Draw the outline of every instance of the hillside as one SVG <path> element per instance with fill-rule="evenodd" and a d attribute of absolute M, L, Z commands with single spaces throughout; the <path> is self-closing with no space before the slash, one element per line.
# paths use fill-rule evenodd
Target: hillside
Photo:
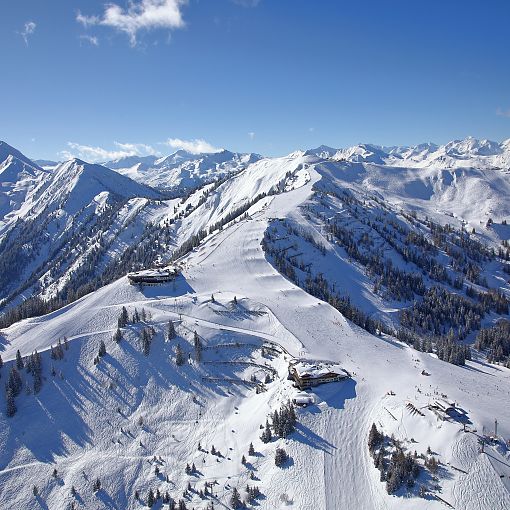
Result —
<path fill-rule="evenodd" d="M 506 444 L 510 431 L 507 354 L 496 360 L 488 348 L 473 348 L 477 335 L 508 315 L 508 291 L 505 212 L 508 168 L 476 163 L 480 157 L 505 162 L 504 144 L 466 143 L 449 152 L 457 163 L 447 169 L 397 165 L 392 161 L 423 148 L 363 148 L 373 153 L 369 162 L 339 156 L 337 150 L 324 147 L 279 158 L 265 159 L 177 200 L 161 200 L 129 183 L 117 219 L 141 208 L 131 226 L 110 239 L 103 263 L 109 271 L 175 261 L 183 271 L 175 282 L 153 287 L 130 285 L 125 275 L 112 282 L 47 315 L 21 320 L 0 331 L 1 379 L 7 381 L 19 350 L 22 357 L 41 352 L 40 366 L 34 359 L 18 370 L 23 383 L 14 399 L 15 415 L 0 417 L 0 506 L 23 508 L 37 504 L 43 508 L 144 508 L 151 490 L 162 495 L 155 508 L 167 508 L 165 494 L 191 508 L 233 508 L 234 488 L 245 498 L 247 485 L 260 488 L 248 506 L 262 508 L 437 509 L 449 506 L 471 510 L 505 509 L 510 506 L 510 454 Z M 282 434 L 274 411 L 287 416 L 286 403 L 299 393 L 287 377 L 289 361 L 295 358 L 337 361 L 351 377 L 312 388 L 308 407 L 295 407 L 296 422 Z M 94 184 L 84 184 L 77 196 L 101 211 L 98 195 L 113 196 L 118 183 L 102 178 L 102 166 L 84 170 Z M 397 479 L 397 452 L 408 453 L 416 475 L 414 483 Z M 480 179 L 486 184 L 487 210 L 472 204 L 470 185 L 478 189 Z M 437 402 L 454 402 L 460 413 L 442 421 Z M 68 162 L 59 170 L 81 179 L 80 162 Z M 290 458 L 280 467 L 275 465 L 276 448 L 284 448 Z M 128 315 L 114 340 L 124 306 Z M 437 171 L 457 176 L 439 182 Z M 271 441 L 261 441 L 268 420 Z M 76 182 L 65 189 L 72 202 Z M 368 436 L 373 423 L 382 436 Z M 6 409 L 6 396 L 2 391 L 0 407 Z M 169 320 L 177 335 L 168 334 Z M 464 199 L 447 200 L 452 193 Z M 429 145 L 423 151 L 441 151 Z"/>
<path fill-rule="evenodd" d="M 3 229 L 0 233 L 0 298 L 5 304 L 16 303 L 22 298 L 43 293 L 49 297 L 63 287 L 73 274 L 76 283 L 78 269 L 84 270 L 92 264 L 96 265 L 115 240 L 127 229 L 131 229 L 130 235 L 144 227 L 147 220 L 140 219 L 140 214 L 150 202 L 162 197 L 157 192 L 99 165 L 92 165 L 79 160 L 72 160 L 61 164 L 51 171 L 45 171 L 16 151 L 12 150 L 1 165 L 4 182 L 2 195 L 10 205 L 10 209 L 3 217 Z"/>

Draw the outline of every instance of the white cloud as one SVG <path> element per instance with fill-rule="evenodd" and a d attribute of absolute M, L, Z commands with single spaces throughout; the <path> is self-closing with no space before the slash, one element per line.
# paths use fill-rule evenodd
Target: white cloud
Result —
<path fill-rule="evenodd" d="M 29 21 L 25 23 L 23 31 L 19 33 L 22 37 L 26 45 L 28 46 L 28 42 L 29 38 L 35 31 L 36 27 L 36 23 L 32 21 Z"/>
<path fill-rule="evenodd" d="M 103 13 L 98 16 L 86 16 L 79 11 L 75 20 L 87 27 L 99 25 L 113 28 L 128 35 L 132 46 L 136 45 L 137 39 L 137 35 L 140 30 L 148 30 L 160 28 L 167 29 L 173 29 L 182 28 L 185 24 L 182 16 L 181 7 L 186 4 L 189 0 L 141 0 L 130 2 L 128 7 L 124 9 L 118 5 L 113 3 L 107 4 Z"/>
<path fill-rule="evenodd" d="M 506 117 L 510 118 L 510 109 L 504 110 L 500 108 L 498 108 L 496 112 L 496 115 L 504 117 Z"/>
<path fill-rule="evenodd" d="M 252 141 L 255 137 L 255 132 L 248 132 L 248 135 Z"/>
<path fill-rule="evenodd" d="M 79 36 L 80 40 L 81 40 L 91 44 L 92 45 L 97 47 L 98 45 L 99 47 L 99 40 L 96 36 L 84 35 Z"/>
<path fill-rule="evenodd" d="M 149 145 L 140 143 L 127 143 L 113 142 L 117 149 L 109 150 L 101 147 L 84 145 L 72 142 L 67 142 L 69 149 L 61 151 L 59 155 L 66 159 L 70 159 L 76 157 L 92 162 L 104 162 L 131 156 L 160 155 L 155 149 Z"/>
<path fill-rule="evenodd" d="M 164 143 L 176 150 L 182 149 L 194 154 L 203 153 L 219 152 L 221 149 L 215 147 L 209 143 L 202 139 L 184 140 L 176 138 L 170 138 Z"/>

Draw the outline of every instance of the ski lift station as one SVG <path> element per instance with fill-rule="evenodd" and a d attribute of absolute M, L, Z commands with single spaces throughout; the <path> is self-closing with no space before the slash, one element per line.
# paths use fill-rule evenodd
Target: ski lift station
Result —
<path fill-rule="evenodd" d="M 429 404 L 429 409 L 435 413 L 441 420 L 445 420 L 451 418 L 458 420 L 466 419 L 467 415 L 465 410 L 457 406 L 456 403 L 443 398 L 438 398 Z"/>
<path fill-rule="evenodd" d="M 178 268 L 175 266 L 167 266 L 169 267 L 143 270 L 130 273 L 127 276 L 131 284 L 136 285 L 157 285 L 171 281 L 172 281 L 178 276 L 179 272 Z"/>

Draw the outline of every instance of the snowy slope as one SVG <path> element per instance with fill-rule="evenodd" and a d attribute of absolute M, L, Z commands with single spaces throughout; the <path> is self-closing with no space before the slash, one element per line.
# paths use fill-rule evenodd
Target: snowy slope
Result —
<path fill-rule="evenodd" d="M 245 168 L 262 157 L 256 154 L 247 154 L 233 153 L 227 150 L 211 153 L 194 154 L 184 150 L 179 150 L 169 155 L 158 158 L 154 156 L 138 157 L 128 157 L 113 161 L 104 163 L 104 165 L 136 181 L 158 188 L 175 190 L 176 189 L 193 189 L 201 185 L 237 172 Z"/>
<path fill-rule="evenodd" d="M 425 406 L 439 394 L 447 395 L 467 410 L 471 431 L 491 431 L 496 416 L 499 423 L 498 435 L 507 439 L 510 433 L 509 370 L 473 360 L 463 368 L 442 362 L 432 355 L 418 352 L 388 336 L 374 337 L 346 320 L 338 311 L 294 285 L 274 268 L 260 244 L 275 218 L 285 218 L 310 231 L 318 227 L 303 205 L 312 205 L 316 188 L 329 179 L 346 188 L 363 187 L 363 180 L 348 173 L 357 167 L 361 175 L 368 169 L 320 160 L 321 156 L 297 152 L 289 157 L 259 161 L 206 195 L 204 201 L 193 202 L 192 212 L 177 219 L 176 227 L 182 240 L 261 195 L 244 216 L 209 234 L 200 245 L 179 261 L 184 271 L 177 283 L 141 289 L 129 285 L 125 277 L 47 316 L 20 321 L 3 331 L 0 347 L 6 375 L 18 348 L 24 356 L 36 349 L 43 351 L 66 334 L 70 346 L 62 361 L 50 361 L 47 351 L 43 356 L 44 387 L 37 396 L 22 394 L 15 400 L 19 410 L 13 418 L 0 417 L 0 504 L 23 508 L 37 503 L 61 510 L 73 501 L 86 508 L 142 508 L 133 495 L 137 489 L 144 502 L 149 489 L 166 491 L 179 500 L 189 481 L 193 489 L 187 500 L 188 507 L 205 508 L 210 499 L 198 496 L 206 481 L 218 481 L 213 486 L 215 508 L 230 508 L 230 496 L 235 486 L 243 493 L 246 483 L 258 485 L 264 497 L 258 501 L 258 508 L 293 508 L 356 509 L 444 509 L 436 494 L 455 508 L 483 510 L 509 508 L 508 453 L 501 442 L 480 453 L 475 432 L 463 433 L 460 423 L 438 421 L 433 413 L 424 409 L 423 416 L 410 413 L 405 405 Z M 430 446 L 442 464 L 437 483 L 423 475 L 418 482 L 427 486 L 428 497 L 387 494 L 367 450 L 368 433 L 372 423 L 421 454 Z M 337 360 L 354 378 L 315 389 L 315 404 L 299 411 L 297 430 L 287 438 L 261 443 L 259 427 L 271 412 L 296 393 L 286 378 L 286 361 L 292 356 Z M 142 325 L 128 325 L 118 346 L 111 340 L 122 306 L 150 311 L 148 322 L 157 330 L 149 356 L 142 356 L 137 336 Z M 269 365 L 279 375 L 262 393 L 226 380 L 252 377 L 247 365 L 227 365 L 231 361 Z M 174 364 L 177 341 L 193 356 L 193 331 L 197 331 L 207 347 L 202 363 Z M 283 445 L 292 459 L 282 470 L 273 464 L 276 446 Z M 168 320 L 180 321 L 177 339 L 165 343 L 163 333 Z M 259 346 L 266 341 L 282 345 L 280 354 L 263 359 Z M 92 363 L 102 338 L 108 353 L 96 366 Z M 163 223 L 176 218 L 172 209 L 156 217 Z M 195 462 L 198 472 L 190 476 L 184 472 L 185 464 Z M 103 488 L 94 495 L 92 484 L 99 476 Z M 257 456 L 247 457 L 249 442 L 254 444 Z M 221 457 L 210 455 L 212 444 L 223 453 Z M 31 486 L 36 484 L 40 494 L 34 498 Z M 249 465 L 241 464 L 242 454 L 246 455 Z M 20 488 L 19 479 L 31 481 Z M 252 469 L 257 480 L 248 478 Z M 49 374 L 53 363 L 56 375 Z"/>

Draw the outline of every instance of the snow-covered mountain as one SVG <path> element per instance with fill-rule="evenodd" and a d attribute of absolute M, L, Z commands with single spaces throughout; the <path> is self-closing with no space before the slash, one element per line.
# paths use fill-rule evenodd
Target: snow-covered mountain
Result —
<path fill-rule="evenodd" d="M 460 141 L 453 141 L 441 146 L 428 143 L 407 147 L 385 147 L 368 144 L 362 144 L 345 149 L 319 148 L 306 151 L 305 154 L 313 154 L 327 161 L 337 178 L 341 179 L 348 187 L 354 185 L 376 193 L 398 206 L 440 219 L 449 215 L 457 225 L 463 224 L 470 229 L 482 230 L 486 234 L 498 237 L 495 231 L 485 232 L 485 225 L 490 218 L 497 223 L 510 218 L 509 202 L 506 197 L 509 190 L 510 154 L 510 144 L 508 140 L 501 143 L 468 138 Z"/>
<path fill-rule="evenodd" d="M 28 199 L 30 192 L 36 188 L 46 176 L 46 172 L 39 166 L 27 158 L 21 153 L 3 141 L 0 142 L 0 235 L 11 217 L 24 206 Z"/>
<path fill-rule="evenodd" d="M 382 164 L 389 166 L 419 167 L 459 168 L 464 167 L 508 169 L 510 165 L 509 139 L 499 143 L 488 140 L 479 140 L 469 137 L 463 140 L 456 140 L 440 146 L 430 143 L 419 144 L 415 146 L 393 147 L 386 147 L 369 144 L 362 144 L 344 149 L 339 149 L 328 157 L 338 161 L 360 162 Z"/>
<path fill-rule="evenodd" d="M 182 150 L 177 151 L 165 157 L 147 156 L 143 157 L 131 156 L 103 163 L 108 167 L 139 182 L 161 189 L 176 190 L 187 190 L 196 188 L 201 185 L 240 171 L 262 157 L 256 154 L 247 154 L 233 153 L 227 150 L 222 150 L 218 152 L 197 154 Z"/>
<path fill-rule="evenodd" d="M 51 171 L 44 170 L 17 151 L 2 143 L 2 157 L 6 157 L 0 165 L 2 179 L 1 202 L 4 206 L 0 223 L 0 299 L 12 304 L 33 295 L 43 292 L 49 296 L 68 282 L 72 277 L 76 279 L 79 268 L 94 261 L 98 263 L 107 250 L 107 246 L 127 228 L 133 228 L 140 213 L 150 202 L 161 198 L 158 192 L 100 165 L 94 165 L 75 159 L 61 164 Z M 140 223 L 136 228 L 143 228 L 145 220 Z"/>
<path fill-rule="evenodd" d="M 1 375 L 12 393 L 0 395 L 0 408 L 16 412 L 0 416 L 0 507 L 95 508 L 143 508 L 155 497 L 154 508 L 167 508 L 166 494 L 183 508 L 236 508 L 236 490 L 249 508 L 444 509 L 503 510 L 510 507 L 510 415 L 508 396 L 510 346 L 505 335 L 510 296 L 507 212 L 509 203 L 508 145 L 470 139 L 441 146 L 379 147 L 368 144 L 341 150 L 323 146 L 283 157 L 259 159 L 216 180 L 207 178 L 191 193 L 172 199 L 103 167 L 72 159 L 41 178 L 35 164 L 36 183 L 0 244 L 0 259 L 4 273 L 24 259 L 32 280 L 8 305 L 5 317 L 11 325 L 0 331 Z M 289 362 L 304 358 L 319 373 L 331 361 L 341 365 L 351 377 L 300 392 L 288 378 Z M 126 271 L 176 262 L 182 271 L 175 281 L 157 286 L 130 286 Z M 54 301 L 13 306 L 19 299 L 34 294 Z M 310 403 L 289 413 L 286 403 L 296 397 Z M 25 269 L 14 269 L 1 287 L 11 284 Z M 177 164 L 186 154 L 174 154 L 166 164 Z M 36 350 L 42 355 L 19 361 L 15 355 L 28 356 Z M 282 459 L 281 448 L 289 455 L 280 467 L 274 462 Z M 158 160 L 145 161 L 153 169 Z"/>

